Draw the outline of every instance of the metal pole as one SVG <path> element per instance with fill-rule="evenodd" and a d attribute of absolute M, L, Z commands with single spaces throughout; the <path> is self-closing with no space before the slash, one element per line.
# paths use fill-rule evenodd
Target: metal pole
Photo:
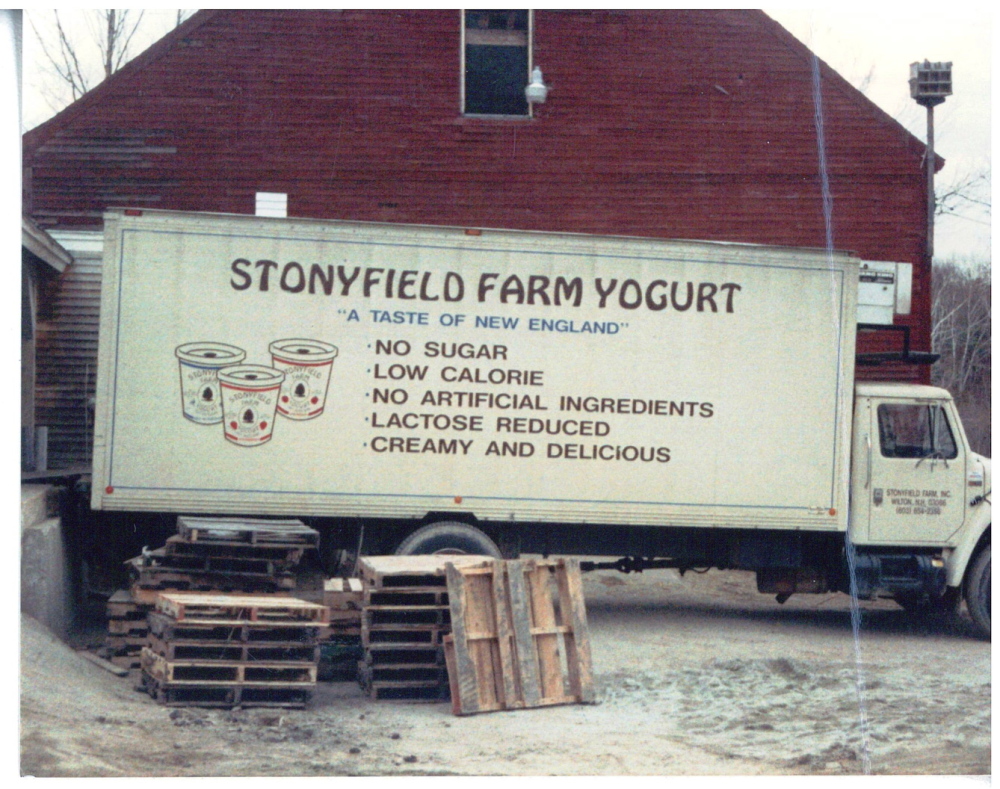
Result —
<path fill-rule="evenodd" d="M 934 245 L 935 201 L 934 179 L 935 171 L 934 136 L 934 111 L 933 104 L 927 104 L 927 138 L 926 161 L 927 199 L 927 247 L 926 252 L 928 266 L 933 264 Z"/>

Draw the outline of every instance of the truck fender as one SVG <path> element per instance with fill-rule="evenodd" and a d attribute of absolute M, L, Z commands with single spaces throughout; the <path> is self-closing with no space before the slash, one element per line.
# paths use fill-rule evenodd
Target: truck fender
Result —
<path fill-rule="evenodd" d="M 982 509 L 974 515 L 969 526 L 949 558 L 947 565 L 947 585 L 951 587 L 958 587 L 962 585 L 965 574 L 970 562 L 981 544 L 989 544 L 990 540 L 991 518 L 991 507 L 984 501 L 979 505 Z"/>
<path fill-rule="evenodd" d="M 400 543 L 395 552 L 398 555 L 461 554 L 484 555 L 502 559 L 501 552 L 494 541 L 480 529 L 467 523 L 455 521 L 440 521 L 425 525 L 410 534 Z"/>

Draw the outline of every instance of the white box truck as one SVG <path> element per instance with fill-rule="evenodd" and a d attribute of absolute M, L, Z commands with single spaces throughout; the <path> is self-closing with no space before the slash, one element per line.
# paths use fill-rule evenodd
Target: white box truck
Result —
<path fill-rule="evenodd" d="M 460 551 L 510 556 L 520 551 L 624 558 L 601 567 L 741 568 L 756 571 L 760 591 L 778 595 L 848 589 L 847 558 L 851 550 L 861 596 L 889 595 L 914 608 L 953 605 L 964 595 L 977 626 L 990 632 L 990 460 L 971 452 L 950 395 L 937 387 L 854 382 L 859 261 L 848 254 L 738 244 L 128 210 L 106 214 L 92 509 L 198 515 L 299 517 L 321 531 L 327 546 L 360 553 Z"/>

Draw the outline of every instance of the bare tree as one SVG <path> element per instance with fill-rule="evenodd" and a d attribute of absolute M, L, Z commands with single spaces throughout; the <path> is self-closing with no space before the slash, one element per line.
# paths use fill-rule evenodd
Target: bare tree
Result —
<path fill-rule="evenodd" d="M 102 12 L 106 21 L 106 35 L 102 44 L 102 52 L 104 56 L 104 78 L 110 77 L 127 59 L 129 46 L 143 18 L 144 11 L 140 10 L 137 17 L 132 21 L 129 10 L 106 9 Z"/>
<path fill-rule="evenodd" d="M 36 82 L 32 86 L 53 111 L 58 111 L 116 72 L 132 57 L 170 29 L 181 24 L 193 12 L 184 9 L 150 10 L 95 9 L 84 11 L 35 11 L 29 9 L 25 12 L 38 45 Z"/>
<path fill-rule="evenodd" d="M 935 210 L 936 215 L 960 215 L 970 209 L 978 209 L 990 215 L 991 209 L 991 170 L 989 164 L 979 169 L 965 172 L 958 175 L 949 183 L 943 185 L 936 190 L 935 199 L 936 203 Z"/>
<path fill-rule="evenodd" d="M 43 54 L 59 78 L 69 87 L 74 101 L 100 81 L 87 67 L 79 38 L 68 32 L 57 9 L 54 14 L 57 41 L 55 45 L 40 33 L 32 19 L 32 27 Z M 130 10 L 106 9 L 95 11 L 101 23 L 101 33 L 94 42 L 100 53 L 103 70 L 103 78 L 107 78 L 121 67 L 129 58 L 129 46 L 143 19 L 144 11 L 140 10 L 137 16 Z"/>
<path fill-rule="evenodd" d="M 991 380 L 991 272 L 989 263 L 980 263 L 970 267 L 949 262 L 935 264 L 933 271 L 932 334 L 932 349 L 942 357 L 934 366 L 932 374 L 934 383 L 949 390 L 958 404 L 970 442 L 977 451 L 989 454 L 991 442 L 990 426 L 991 408 L 990 400 Z"/>

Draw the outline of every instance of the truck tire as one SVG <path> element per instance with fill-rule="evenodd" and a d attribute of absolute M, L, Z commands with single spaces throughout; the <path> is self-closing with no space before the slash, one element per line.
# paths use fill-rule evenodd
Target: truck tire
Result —
<path fill-rule="evenodd" d="M 991 546 L 987 545 L 976 557 L 967 573 L 965 583 L 965 593 L 966 603 L 970 614 L 979 632 L 986 638 L 991 638 Z"/>
<path fill-rule="evenodd" d="M 396 555 L 462 554 L 491 556 L 498 559 L 502 558 L 501 552 L 493 540 L 478 528 L 461 522 L 443 521 L 421 527 L 405 538 L 396 549 Z"/>
<path fill-rule="evenodd" d="M 912 614 L 924 617 L 947 620 L 957 616 L 961 601 L 961 590 L 956 587 L 948 587 L 940 597 L 933 597 L 910 593 L 903 593 L 895 595 L 894 599 L 903 609 Z"/>

